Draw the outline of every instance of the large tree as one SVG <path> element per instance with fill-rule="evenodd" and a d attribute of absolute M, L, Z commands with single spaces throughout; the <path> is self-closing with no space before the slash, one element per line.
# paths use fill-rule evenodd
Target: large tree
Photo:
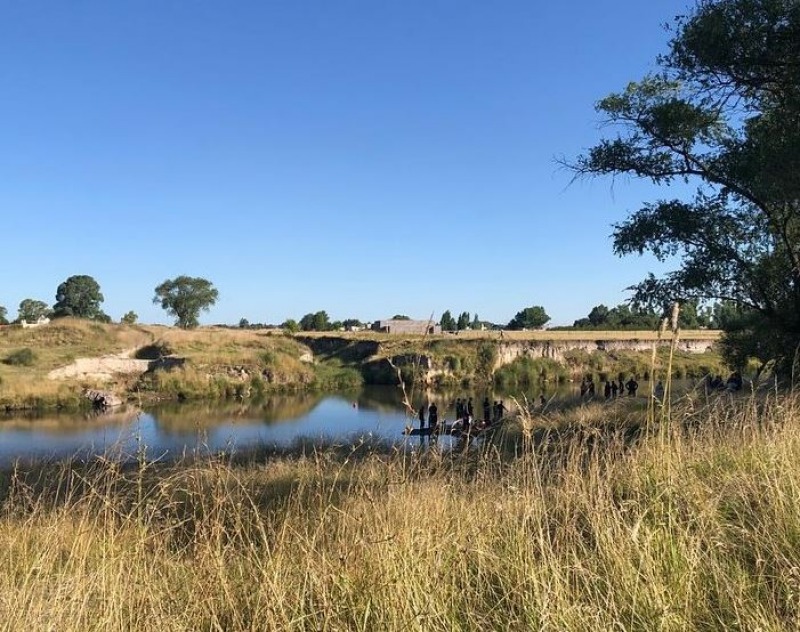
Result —
<path fill-rule="evenodd" d="M 660 71 L 599 102 L 598 109 L 617 131 L 616 136 L 602 141 L 572 165 L 579 174 L 626 174 L 645 178 L 660 186 L 680 181 L 697 183 L 692 199 L 664 199 L 646 204 L 614 229 L 614 250 L 619 255 L 649 251 L 663 262 L 679 255 L 680 266 L 660 278 L 650 275 L 634 288 L 634 300 L 660 305 L 675 299 L 718 299 L 740 306 L 742 317 L 727 323 L 724 344 L 729 358 L 740 361 L 747 354 L 788 374 L 800 342 L 800 44 L 800 3 L 795 0 L 701 0 L 688 16 L 677 17 L 668 53 L 659 58 Z"/>
<path fill-rule="evenodd" d="M 520 311 L 515 316 L 508 324 L 508 329 L 513 330 L 532 329 L 536 329 L 541 327 L 551 319 L 546 313 L 542 306 L 531 306 Z"/>
<path fill-rule="evenodd" d="M 440 326 L 443 331 L 455 331 L 457 327 L 457 324 L 450 311 L 446 310 L 442 315 L 440 321 Z"/>
<path fill-rule="evenodd" d="M 170 314 L 176 318 L 176 326 L 186 329 L 194 328 L 199 325 L 198 317 L 201 311 L 207 311 L 216 303 L 219 293 L 212 283 L 204 278 L 181 275 L 173 279 L 166 280 L 155 288 L 154 304 L 158 304 Z"/>
<path fill-rule="evenodd" d="M 99 308 L 104 299 L 99 285 L 93 277 L 86 275 L 74 275 L 67 279 L 58 286 L 56 294 L 56 302 L 53 307 L 53 316 L 58 317 L 73 316 L 79 318 L 83 318 L 99 320 L 107 320 L 107 315 Z"/>
<path fill-rule="evenodd" d="M 0 325 L 4 325 L 8 324 L 7 315 L 7 310 L 4 306 L 0 306 Z"/>
<path fill-rule="evenodd" d="M 43 301 L 28 298 L 21 301 L 18 308 L 18 315 L 17 317 L 19 321 L 36 322 L 40 317 L 44 317 L 50 315 L 50 307 Z"/>

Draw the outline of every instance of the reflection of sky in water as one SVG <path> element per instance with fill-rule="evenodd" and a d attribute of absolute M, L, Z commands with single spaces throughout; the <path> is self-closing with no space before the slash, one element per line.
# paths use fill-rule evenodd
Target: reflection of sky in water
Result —
<path fill-rule="evenodd" d="M 396 387 L 366 387 L 361 391 L 345 395 L 335 394 L 324 396 L 313 406 L 306 396 L 276 398 L 263 417 L 258 409 L 242 409 L 227 402 L 228 410 L 202 407 L 200 412 L 190 406 L 164 408 L 164 422 L 159 422 L 159 411 L 140 414 L 133 420 L 95 418 L 88 420 L 67 416 L 27 422 L 17 419 L 0 420 L 0 466 L 5 466 L 17 459 L 105 454 L 133 458 L 141 445 L 146 446 L 148 460 L 163 457 L 172 458 L 196 452 L 204 453 L 255 446 L 287 446 L 300 437 L 311 440 L 343 441 L 369 435 L 397 444 L 420 445 L 420 437 L 406 437 L 401 433 L 408 423 L 418 427 L 417 418 L 407 416 L 400 402 L 400 393 Z M 463 397 L 465 392 L 427 393 L 424 397 L 433 397 L 439 406 L 440 420 L 453 420 L 452 404 L 456 396 Z M 558 397 L 572 397 L 577 385 L 568 385 Z M 475 393 L 473 397 L 478 409 L 483 396 Z M 441 446 L 450 445 L 450 437 L 440 437 Z M 415 407 L 420 405 L 422 394 L 411 399 Z M 537 392 L 530 395 L 533 402 Z M 505 403 L 512 405 L 508 396 Z M 359 400 L 363 405 L 353 406 Z"/>
<path fill-rule="evenodd" d="M 410 420 L 399 405 L 395 408 L 385 407 L 380 410 L 355 406 L 352 401 L 335 395 L 324 398 L 312 409 L 299 417 L 280 423 L 268 423 L 250 413 L 244 418 L 235 418 L 229 413 L 220 412 L 219 423 L 205 424 L 199 429 L 177 430 L 173 427 L 160 427 L 157 413 L 142 413 L 132 421 L 101 426 L 102 417 L 82 424 L 72 420 L 69 429 L 60 428 L 56 433 L 42 425 L 39 429 L 35 420 L 22 427 L 0 422 L 0 465 L 7 465 L 17 458 L 32 458 L 105 454 L 133 457 L 142 444 L 146 446 L 148 458 L 175 457 L 185 453 L 217 451 L 224 449 L 240 449 L 258 445 L 287 446 L 299 437 L 335 441 L 370 435 L 400 444 L 406 439 L 401 433 Z M 187 412 L 187 420 L 191 423 L 191 412 Z"/>

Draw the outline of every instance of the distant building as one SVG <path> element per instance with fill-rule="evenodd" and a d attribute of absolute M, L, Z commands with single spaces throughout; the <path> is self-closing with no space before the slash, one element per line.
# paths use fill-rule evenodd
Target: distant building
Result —
<path fill-rule="evenodd" d="M 392 334 L 441 334 L 441 326 L 433 321 L 423 320 L 400 320 L 390 319 L 386 320 L 376 321 L 372 326 L 373 330 L 383 333 Z"/>

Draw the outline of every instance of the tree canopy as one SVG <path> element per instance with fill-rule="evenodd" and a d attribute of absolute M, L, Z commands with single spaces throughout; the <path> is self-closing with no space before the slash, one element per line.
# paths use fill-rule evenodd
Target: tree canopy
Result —
<path fill-rule="evenodd" d="M 299 323 L 300 330 L 305 331 L 330 331 L 331 325 L 328 314 L 325 310 L 321 310 L 315 313 L 308 313 L 302 317 Z"/>
<path fill-rule="evenodd" d="M 592 308 L 587 317 L 576 320 L 572 326 L 577 329 L 618 330 L 634 330 L 653 329 L 657 328 L 665 314 L 665 310 L 658 310 L 644 306 L 621 304 L 610 309 L 606 306 L 601 304 Z M 679 317 L 679 327 L 686 329 L 694 329 L 711 325 L 711 311 L 699 310 L 697 301 L 688 301 L 683 304 Z"/>
<path fill-rule="evenodd" d="M 50 315 L 50 309 L 47 303 L 43 301 L 28 298 L 22 300 L 19 305 L 17 318 L 19 321 L 36 322 L 40 317 L 44 317 Z"/>
<path fill-rule="evenodd" d="M 187 329 L 199 326 L 198 318 L 201 311 L 208 311 L 216 302 L 219 295 L 218 291 L 211 282 L 203 278 L 182 275 L 172 279 L 166 280 L 155 288 L 154 304 L 158 304 L 172 316 L 176 318 L 176 326 Z"/>
<path fill-rule="evenodd" d="M 446 310 L 442 315 L 440 320 L 440 324 L 442 331 L 455 331 L 457 327 L 456 321 L 449 310 Z"/>
<path fill-rule="evenodd" d="M 800 3 L 795 0 L 701 0 L 690 14 L 677 18 L 668 52 L 659 58 L 659 71 L 600 101 L 597 108 L 617 133 L 601 142 L 571 165 L 579 175 L 629 174 L 663 186 L 681 180 L 697 184 L 692 199 L 663 199 L 648 203 L 614 228 L 614 251 L 620 255 L 649 252 L 664 262 L 678 254 L 680 266 L 660 278 L 650 275 L 632 289 L 638 303 L 661 305 L 673 300 L 716 299 L 740 306 L 743 316 L 725 324 L 724 346 L 729 359 L 741 361 L 745 353 L 788 374 L 800 339 L 800 95 Z"/>
<path fill-rule="evenodd" d="M 515 316 L 508 324 L 508 329 L 513 330 L 532 329 L 536 329 L 541 327 L 551 319 L 546 313 L 542 306 L 531 306 L 519 311 Z"/>
<path fill-rule="evenodd" d="M 290 318 L 285 321 L 281 324 L 281 328 L 285 329 L 291 333 L 295 333 L 300 330 L 300 326 L 296 320 Z"/>
<path fill-rule="evenodd" d="M 8 324 L 7 315 L 7 310 L 4 306 L 0 306 L 0 325 L 4 325 Z"/>
<path fill-rule="evenodd" d="M 58 286 L 56 294 L 56 302 L 53 307 L 53 317 L 75 316 L 73 317 L 100 320 L 107 320 L 108 316 L 101 311 L 100 306 L 104 299 L 98 283 L 93 277 L 86 275 L 74 275 L 67 279 Z"/>

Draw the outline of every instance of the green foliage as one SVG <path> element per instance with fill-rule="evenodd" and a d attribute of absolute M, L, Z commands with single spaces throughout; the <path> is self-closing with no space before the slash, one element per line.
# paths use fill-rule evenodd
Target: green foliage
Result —
<path fill-rule="evenodd" d="M 29 367 L 34 365 L 37 360 L 37 356 L 33 350 L 29 348 L 23 348 L 9 354 L 3 361 L 4 364 L 12 366 L 22 366 Z"/>
<path fill-rule="evenodd" d="M 574 321 L 573 328 L 587 330 L 653 330 L 658 328 L 661 317 L 661 313 L 645 306 L 630 306 L 626 304 L 622 304 L 610 309 L 603 304 L 593 307 L 587 317 Z"/>
<path fill-rule="evenodd" d="M 309 313 L 303 316 L 299 322 L 299 326 L 302 331 L 326 331 L 330 330 L 330 323 L 328 315 L 326 311 L 322 310 L 315 313 Z"/>
<path fill-rule="evenodd" d="M 455 331 L 457 328 L 457 324 L 450 311 L 446 310 L 442 315 L 440 320 L 440 324 L 442 331 Z"/>
<path fill-rule="evenodd" d="M 551 319 L 546 313 L 542 306 L 532 306 L 524 309 L 517 313 L 513 319 L 508 324 L 508 329 L 513 330 L 532 329 L 536 329 L 541 327 Z"/>
<path fill-rule="evenodd" d="M 104 299 L 99 285 L 95 279 L 87 275 L 74 275 L 67 279 L 58 286 L 56 294 L 56 302 L 53 308 L 53 317 L 60 317 L 72 316 L 77 318 L 96 319 L 102 320 L 107 317 L 99 308 Z"/>
<path fill-rule="evenodd" d="M 552 359 L 544 358 L 534 358 L 523 356 L 500 368 L 494 373 L 494 383 L 496 387 L 505 389 L 514 388 L 526 389 L 531 387 L 549 382 L 562 382 L 568 380 L 569 374 L 565 366 Z"/>
<path fill-rule="evenodd" d="M 470 314 L 467 312 L 462 312 L 459 316 L 457 322 L 457 329 L 460 331 L 469 329 L 470 323 Z"/>
<path fill-rule="evenodd" d="M 774 363 L 778 372 L 789 376 L 800 340 L 800 171 L 800 85 L 797 70 L 800 65 L 800 4 L 787 0 L 703 0 L 687 15 L 677 19 L 669 52 L 660 58 L 660 72 L 600 101 L 598 111 L 622 134 L 598 144 L 571 166 L 580 174 L 631 174 L 664 186 L 680 179 L 699 183 L 692 200 L 671 199 L 647 204 L 614 228 L 614 250 L 621 255 L 649 252 L 664 262 L 679 256 L 680 267 L 660 278 L 650 275 L 635 287 L 635 302 L 661 306 L 675 299 L 720 300 L 739 306 L 747 315 L 725 323 L 727 351 L 741 361 L 750 354 L 763 364 Z"/>
<path fill-rule="evenodd" d="M 0 325 L 6 325 L 8 324 L 7 315 L 7 310 L 4 306 L 0 306 Z"/>
<path fill-rule="evenodd" d="M 300 325 L 293 319 L 287 319 L 281 326 L 281 328 L 286 330 L 291 333 L 295 333 L 300 331 Z"/>
<path fill-rule="evenodd" d="M 364 325 L 359 319 L 349 318 L 342 321 L 341 325 L 344 329 L 348 331 L 354 329 L 361 329 Z"/>
<path fill-rule="evenodd" d="M 138 320 L 138 316 L 135 312 L 131 310 L 122 316 L 121 321 L 122 324 L 131 325 L 136 324 L 137 320 Z"/>
<path fill-rule="evenodd" d="M 181 275 L 173 279 L 166 280 L 155 288 L 154 304 L 160 304 L 163 309 L 176 318 L 176 325 L 185 329 L 196 328 L 199 324 L 198 317 L 201 311 L 207 311 L 216 303 L 219 293 L 212 283 L 204 278 Z"/>
<path fill-rule="evenodd" d="M 46 317 L 50 315 L 50 308 L 45 302 L 28 298 L 21 301 L 18 308 L 18 321 L 35 322 L 42 317 Z"/>
<path fill-rule="evenodd" d="M 392 320 L 411 320 L 411 319 L 408 315 L 397 314 L 392 317 Z"/>
<path fill-rule="evenodd" d="M 488 340 L 484 340 L 479 343 L 476 354 L 477 358 L 476 374 L 479 380 L 484 383 L 488 383 L 491 379 L 493 375 L 498 356 L 498 349 L 496 343 Z"/>

